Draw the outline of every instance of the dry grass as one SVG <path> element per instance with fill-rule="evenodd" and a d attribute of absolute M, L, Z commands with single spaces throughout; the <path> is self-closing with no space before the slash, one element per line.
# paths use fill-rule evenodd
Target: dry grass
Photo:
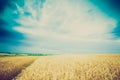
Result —
<path fill-rule="evenodd" d="M 15 79 L 16 80 L 120 80 L 120 55 L 59 55 L 57 56 L 51 56 L 41 57 L 37 60 L 31 65 L 29 67 L 22 71 L 22 73 L 18 75 Z"/>
<path fill-rule="evenodd" d="M 9 80 L 13 79 L 16 75 L 20 73 L 20 71 L 31 63 L 37 58 L 35 57 L 26 57 L 28 56 L 24 57 L 26 56 L 23 56 L 19 57 L 1 57 L 0 60 L 0 80 Z"/>

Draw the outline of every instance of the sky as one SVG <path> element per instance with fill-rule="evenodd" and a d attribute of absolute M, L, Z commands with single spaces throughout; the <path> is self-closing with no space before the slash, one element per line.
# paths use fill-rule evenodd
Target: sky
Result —
<path fill-rule="evenodd" d="M 6 52 L 27 53 L 46 53 L 61 54 L 70 53 L 68 54 L 75 53 L 120 53 L 120 0 L 0 0 L 0 52 Z"/>

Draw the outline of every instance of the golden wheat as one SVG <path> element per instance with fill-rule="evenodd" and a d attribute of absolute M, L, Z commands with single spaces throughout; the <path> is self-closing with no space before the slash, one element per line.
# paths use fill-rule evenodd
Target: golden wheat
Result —
<path fill-rule="evenodd" d="M 120 80 L 120 55 L 59 55 L 57 56 L 51 56 L 41 57 L 37 60 L 30 66 L 26 68 L 26 69 L 22 71 L 22 73 L 17 76 L 14 80 Z"/>
<path fill-rule="evenodd" d="M 15 77 L 19 72 L 20 74 L 20 71 L 32 62 L 37 58 L 35 57 L 29 57 L 25 56 L 27 57 L 23 56 L 25 57 L 22 56 L 20 57 L 1 57 L 0 60 L 0 80 L 10 80 Z"/>

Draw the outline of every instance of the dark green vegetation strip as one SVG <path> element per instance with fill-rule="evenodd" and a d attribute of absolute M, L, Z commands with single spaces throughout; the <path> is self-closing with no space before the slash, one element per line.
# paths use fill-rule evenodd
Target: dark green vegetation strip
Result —
<path fill-rule="evenodd" d="M 29 56 L 48 56 L 53 55 L 55 54 L 26 54 Z"/>
<path fill-rule="evenodd" d="M 51 56 L 56 54 L 49 54 L 37 53 L 23 53 L 25 54 L 21 53 L 23 54 L 17 53 L 0 53 L 0 57 L 6 57 L 10 56 L 8 57 L 21 56 Z"/>

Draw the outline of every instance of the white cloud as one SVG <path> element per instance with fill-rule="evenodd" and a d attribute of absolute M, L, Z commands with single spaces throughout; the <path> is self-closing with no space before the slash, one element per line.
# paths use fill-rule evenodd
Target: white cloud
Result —
<path fill-rule="evenodd" d="M 73 3 L 72 3 L 68 0 L 64 1 L 64 0 L 59 1 L 55 0 L 54 1 L 50 0 L 48 2 L 47 0 L 41 12 L 38 16 L 39 11 L 36 11 L 39 9 L 34 9 L 33 5 L 36 5 L 34 4 L 27 4 L 25 8 L 26 9 L 32 14 L 32 15 L 28 17 L 24 16 L 20 16 L 22 17 L 18 20 L 17 21 L 21 23 L 25 27 L 17 27 L 17 30 L 19 30 L 23 32 L 23 33 L 27 33 L 31 35 L 46 35 L 46 37 L 49 36 L 56 38 L 65 39 L 62 37 L 72 38 L 79 37 L 79 39 L 83 39 L 85 38 L 89 39 L 96 38 L 103 39 L 108 37 L 106 35 L 113 29 L 116 24 L 115 20 L 108 17 L 97 9 L 97 8 L 86 1 L 81 0 L 81 2 L 73 1 Z M 35 17 L 40 17 L 40 19 L 38 21 Z M 34 27 L 30 29 L 29 27 Z M 36 6 L 39 7 L 39 6 L 40 5 Z M 34 17 L 32 17 L 33 15 Z"/>
<path fill-rule="evenodd" d="M 24 7 L 24 11 L 27 11 L 31 13 L 31 16 L 26 16 L 22 14 L 21 13 L 21 18 L 16 21 L 22 24 L 22 27 L 17 27 L 13 28 L 23 33 L 29 37 L 32 39 L 30 40 L 38 39 L 37 42 L 34 42 L 33 40 L 32 44 L 37 45 L 38 42 L 43 43 L 43 45 L 47 46 L 48 45 L 44 43 L 47 43 L 49 44 L 49 38 L 51 39 L 52 37 L 53 43 L 53 44 L 57 44 L 53 41 L 60 40 L 57 42 L 61 41 L 65 41 L 63 43 L 67 41 L 69 41 L 73 43 L 76 41 L 79 43 L 79 42 L 83 42 L 85 41 L 87 42 L 92 41 L 92 43 L 97 42 L 95 41 L 100 41 L 104 43 L 106 41 L 111 41 L 112 36 L 110 33 L 110 32 L 114 27 L 116 25 L 116 21 L 113 19 L 107 16 L 100 11 L 86 0 L 58 0 L 46 0 L 46 2 L 44 4 L 43 8 L 40 8 L 40 5 L 35 5 L 32 0 L 30 1 L 26 0 L 26 6 Z M 46 41 L 42 42 L 38 41 L 42 38 L 40 37 L 44 37 Z M 60 45 L 59 43 L 56 47 Z M 82 46 L 85 44 L 81 45 Z M 48 38 L 48 42 L 47 40 Z"/>

